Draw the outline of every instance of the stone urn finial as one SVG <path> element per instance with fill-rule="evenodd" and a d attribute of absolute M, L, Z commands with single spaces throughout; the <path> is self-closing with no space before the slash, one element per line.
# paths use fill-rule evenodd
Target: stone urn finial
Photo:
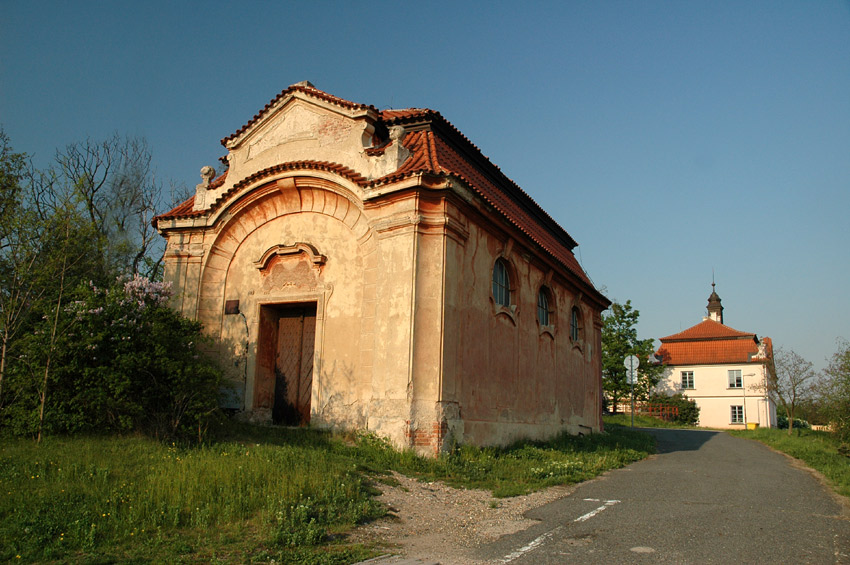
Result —
<path fill-rule="evenodd" d="M 403 136 L 405 132 L 405 127 L 398 125 L 396 125 L 389 128 L 389 135 L 390 139 L 394 141 L 398 141 Z"/>
<path fill-rule="evenodd" d="M 202 182 L 196 185 L 196 190 L 193 210 L 197 211 L 205 209 L 207 204 L 206 192 L 210 189 L 210 185 L 216 173 L 215 169 L 210 166 L 203 166 L 200 171 Z"/>
<path fill-rule="evenodd" d="M 200 175 L 202 179 L 202 184 L 204 188 L 208 188 L 212 180 L 215 176 L 215 169 L 210 166 L 203 166 L 200 171 Z"/>

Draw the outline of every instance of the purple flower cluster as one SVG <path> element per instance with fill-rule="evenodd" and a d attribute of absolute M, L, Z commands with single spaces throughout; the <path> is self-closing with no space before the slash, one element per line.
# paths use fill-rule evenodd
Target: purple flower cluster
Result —
<path fill-rule="evenodd" d="M 124 292 L 127 297 L 136 301 L 143 308 L 146 304 L 161 305 L 165 304 L 173 293 L 171 289 L 171 282 L 155 282 L 136 273 L 133 278 L 124 283 Z"/>

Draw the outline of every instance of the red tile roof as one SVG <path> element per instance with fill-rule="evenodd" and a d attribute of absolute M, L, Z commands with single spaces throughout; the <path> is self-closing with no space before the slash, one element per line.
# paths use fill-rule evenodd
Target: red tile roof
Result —
<path fill-rule="evenodd" d="M 733 341 L 712 341 L 664 343 L 657 352 L 665 365 L 694 365 L 728 363 L 747 363 L 758 350 L 757 344 L 753 341 L 737 340 Z"/>
<path fill-rule="evenodd" d="M 153 217 L 151 222 L 154 227 L 160 219 L 173 219 L 195 217 L 203 216 L 206 212 L 203 210 L 193 211 L 195 195 L 193 195 L 169 211 L 160 215 Z M 213 189 L 221 187 L 225 182 L 227 175 L 226 171 L 215 179 L 210 182 L 209 188 Z"/>
<path fill-rule="evenodd" d="M 711 319 L 707 319 L 679 333 L 664 337 L 659 340 L 663 342 L 704 339 L 752 338 L 756 334 L 739 331 Z"/>
<path fill-rule="evenodd" d="M 487 163 L 476 163 L 460 154 L 464 148 L 456 146 L 457 140 L 448 139 L 434 131 L 420 130 L 407 133 L 402 142 L 413 155 L 393 176 L 402 176 L 420 171 L 454 176 L 470 187 L 526 235 L 577 276 L 586 282 L 591 283 L 571 251 L 577 244 L 562 227 L 555 222 L 534 200 L 503 174 L 485 158 L 479 155 Z M 470 142 L 468 150 L 475 147 Z M 378 179 L 375 184 L 385 179 Z"/>
<path fill-rule="evenodd" d="M 203 215 L 205 211 L 199 211 L 195 212 L 193 211 L 195 196 L 193 195 L 183 202 L 171 210 L 163 214 L 156 216 L 151 220 L 154 225 L 161 219 L 175 219 Z"/>
<path fill-rule="evenodd" d="M 744 363 L 761 363 L 765 360 L 761 358 L 752 359 L 759 351 L 759 340 L 755 334 L 739 331 L 709 319 L 681 332 L 661 339 L 662 344 L 656 354 L 661 357 L 664 363 L 670 365 L 690 365 Z M 767 356 L 772 357 L 772 341 L 766 337 L 761 339 L 766 345 Z"/>
<path fill-rule="evenodd" d="M 410 109 L 377 111 L 374 107 L 350 102 L 323 92 L 308 84 L 292 85 L 279 94 L 238 131 L 222 140 L 223 144 L 240 135 L 264 115 L 282 98 L 296 91 L 351 109 L 370 109 L 375 111 L 379 120 L 377 131 L 397 125 L 405 126 L 406 133 L 400 141 L 412 155 L 398 170 L 387 176 L 369 181 L 350 169 L 331 163 L 304 162 L 283 164 L 257 173 L 241 181 L 213 204 L 214 209 L 240 186 L 286 168 L 306 167 L 332 169 L 362 186 L 375 186 L 393 182 L 420 173 L 454 177 L 468 186 L 533 241 L 584 282 L 593 285 L 571 251 L 577 244 L 569 234 L 524 191 L 495 165 L 465 136 L 437 112 L 429 109 Z M 153 220 L 189 217 L 201 214 L 192 211 L 193 198 Z M 388 144 L 371 149 L 371 154 L 381 154 Z"/>

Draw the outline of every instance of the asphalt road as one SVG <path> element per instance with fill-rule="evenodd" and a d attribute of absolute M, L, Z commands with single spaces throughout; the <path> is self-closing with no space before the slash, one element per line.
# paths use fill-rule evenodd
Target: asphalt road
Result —
<path fill-rule="evenodd" d="M 527 515 L 541 522 L 529 529 L 483 547 L 477 557 L 489 563 L 533 564 L 594 563 L 740 563 L 755 564 L 850 563 L 850 514 L 845 506 L 809 472 L 794 465 L 790 459 L 758 443 L 716 432 L 691 430 L 645 430 L 657 437 L 659 454 L 579 486 L 572 495 L 539 508 Z"/>

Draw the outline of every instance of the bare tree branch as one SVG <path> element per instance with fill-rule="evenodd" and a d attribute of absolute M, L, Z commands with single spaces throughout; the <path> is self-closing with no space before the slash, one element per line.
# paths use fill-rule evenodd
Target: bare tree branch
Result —
<path fill-rule="evenodd" d="M 814 381 L 817 375 L 811 363 L 790 349 L 776 348 L 767 379 L 767 391 L 771 398 L 785 410 L 788 420 L 788 434 L 792 433 L 794 419 L 796 411 L 801 402 L 812 397 L 814 390 Z"/>

